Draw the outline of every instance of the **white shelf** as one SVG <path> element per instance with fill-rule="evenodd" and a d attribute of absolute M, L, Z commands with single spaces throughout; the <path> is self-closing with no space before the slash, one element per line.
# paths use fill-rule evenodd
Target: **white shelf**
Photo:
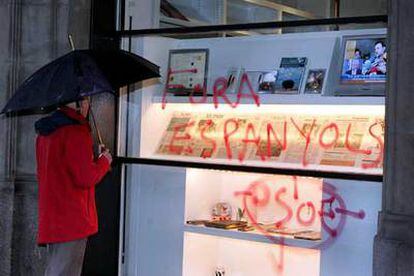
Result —
<path fill-rule="evenodd" d="M 272 244 L 281 244 L 276 242 L 282 237 L 284 237 L 284 245 L 287 246 L 305 248 L 311 248 L 309 249 L 317 248 L 321 241 L 314 241 L 298 239 L 295 239 L 291 236 L 285 236 L 273 234 L 272 236 L 277 239 L 273 241 L 264 235 L 257 231 L 245 232 L 238 231 L 233 229 L 227 230 L 202 226 L 184 225 L 184 231 L 187 232 L 202 234 L 213 236 L 217 236 L 222 237 L 256 242 Z"/>
<path fill-rule="evenodd" d="M 242 162 L 235 158 L 231 160 L 223 159 L 211 158 L 207 158 L 184 156 L 174 156 L 155 154 L 151 156 L 142 156 L 145 158 L 152 160 L 186 162 L 190 162 L 202 164 L 213 165 L 225 165 L 244 166 L 248 166 L 260 168 L 271 168 L 283 170 L 289 170 L 312 171 L 322 173 L 343 173 L 352 175 L 357 174 L 371 176 L 382 176 L 383 172 L 382 168 L 369 169 L 365 169 L 352 167 L 338 167 L 326 165 L 309 164 L 305 169 L 301 164 L 290 163 L 276 162 L 270 161 L 266 162 L 259 160 L 247 160 Z"/>
<path fill-rule="evenodd" d="M 259 94 L 260 100 L 260 104 L 270 105 L 271 104 L 300 105 L 385 105 L 385 97 L 375 96 L 368 97 L 366 96 L 332 96 L 310 95 L 305 95 L 301 94 L 295 95 L 271 94 Z M 169 96 L 166 97 L 166 103 L 186 103 L 190 104 L 189 96 Z M 152 102 L 155 103 L 162 103 L 163 97 L 158 95 L 153 97 Z M 255 104 L 253 99 L 242 99 L 240 104 Z M 227 95 L 227 96 L 231 102 L 236 102 L 237 98 L 235 94 Z M 209 96 L 204 104 L 213 104 L 213 96 Z M 219 100 L 219 104 L 226 104 L 220 96 Z M 201 97 L 194 97 L 195 102 L 201 101 Z"/>

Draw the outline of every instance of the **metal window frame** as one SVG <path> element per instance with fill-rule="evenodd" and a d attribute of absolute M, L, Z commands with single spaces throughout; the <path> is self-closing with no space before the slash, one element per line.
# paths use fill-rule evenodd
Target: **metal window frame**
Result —
<path fill-rule="evenodd" d="M 144 165 L 165 166 L 170 167 L 193 168 L 215 170 L 238 172 L 245 172 L 265 174 L 272 174 L 285 175 L 309 177 L 334 179 L 353 180 L 377 182 L 383 182 L 383 176 L 376 174 L 349 173 L 337 172 L 321 171 L 301 169 L 290 169 L 270 167 L 264 167 L 245 165 L 236 165 L 212 163 L 203 162 L 183 161 L 161 159 L 145 158 L 123 157 L 117 157 L 116 162 L 123 164 L 136 165 Z"/>
<path fill-rule="evenodd" d="M 266 0 L 238 0 L 240 1 L 257 6 L 272 9 L 281 12 L 282 14 L 285 13 L 308 19 L 315 19 L 318 17 L 313 14 L 309 12 L 308 12 L 282 4 L 277 3 Z"/>
<path fill-rule="evenodd" d="M 122 30 L 104 34 L 101 35 L 110 39 L 127 37 L 150 36 L 170 35 L 179 34 L 196 34 L 216 32 L 243 31 L 249 30 L 270 29 L 288 28 L 295 27 L 325 26 L 334 25 L 362 24 L 383 23 L 388 23 L 388 15 L 372 15 L 374 16 L 354 17 L 326 18 L 324 19 L 297 20 L 291 21 L 275 21 L 255 23 L 235 24 L 225 24 L 202 26 L 184 27 L 162 28 L 126 30 Z"/>
<path fill-rule="evenodd" d="M 283 21 L 283 13 L 300 17 L 307 19 L 317 19 L 318 17 L 312 13 L 289 6 L 282 4 L 277 3 L 266 0 L 237 0 L 254 6 L 270 9 L 278 12 L 281 14 L 281 18 Z M 209 22 L 202 21 L 192 18 L 188 18 L 189 21 L 181 20 L 182 19 L 171 18 L 167 16 L 160 16 L 160 22 L 163 23 L 178 26 L 188 27 L 193 26 L 210 25 Z M 222 24 L 227 24 L 228 6 L 228 0 L 224 0 L 222 4 L 222 16 L 221 20 L 220 20 Z"/>
<path fill-rule="evenodd" d="M 127 178 L 127 172 L 126 170 L 128 165 L 150 165 L 189 168 L 194 168 L 215 170 L 269 174 L 290 175 L 308 177 L 365 181 L 369 181 L 379 184 L 383 183 L 383 175 L 374 175 L 355 173 L 328 172 L 302 169 L 286 169 L 267 167 L 261 167 L 241 165 L 234 165 L 203 163 L 145 158 L 119 157 L 114 157 L 114 162 L 121 166 L 121 186 L 120 235 L 118 271 L 118 275 L 122 275 L 123 271 L 123 259 L 125 240 L 125 213 Z M 133 30 L 125 30 L 124 21 L 122 17 L 125 13 L 125 6 L 121 3 L 119 6 L 118 17 L 118 31 L 102 34 L 100 38 L 115 39 L 128 38 L 152 35 L 151 36 L 163 35 L 204 33 L 219 32 L 238 32 L 240 33 L 254 30 L 275 28 L 276 29 L 294 27 L 321 26 L 355 24 L 388 23 L 388 15 L 380 15 L 359 17 L 332 18 L 289 21 L 277 21 L 258 23 L 236 24 L 227 24 L 204 26 L 199 26 Z M 117 129 L 116 143 L 120 145 L 119 140 L 121 136 L 121 129 Z M 128 123 L 125 130 L 128 134 Z M 254 0 L 242 0 L 245 1 L 256 1 Z M 116 128 L 120 128 L 119 123 Z"/>

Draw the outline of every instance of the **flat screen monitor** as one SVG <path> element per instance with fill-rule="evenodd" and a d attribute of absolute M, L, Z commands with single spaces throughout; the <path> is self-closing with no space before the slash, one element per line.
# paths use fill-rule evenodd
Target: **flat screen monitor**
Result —
<path fill-rule="evenodd" d="M 385 94 L 385 85 L 387 74 L 387 44 L 385 35 L 370 35 L 368 36 L 348 36 L 343 37 L 341 51 L 340 74 L 339 87 L 337 90 L 337 95 L 377 95 L 381 96 Z"/>

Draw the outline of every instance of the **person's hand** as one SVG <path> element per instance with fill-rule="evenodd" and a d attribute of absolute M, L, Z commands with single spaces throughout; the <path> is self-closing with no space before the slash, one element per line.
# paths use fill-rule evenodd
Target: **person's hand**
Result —
<path fill-rule="evenodd" d="M 108 160 L 109 164 L 113 163 L 112 162 L 112 156 L 109 150 L 108 149 L 104 149 L 102 153 L 100 154 L 103 156 Z"/>
<path fill-rule="evenodd" d="M 105 145 L 103 144 L 99 144 L 98 147 L 98 151 L 99 153 L 103 153 L 106 149 Z"/>

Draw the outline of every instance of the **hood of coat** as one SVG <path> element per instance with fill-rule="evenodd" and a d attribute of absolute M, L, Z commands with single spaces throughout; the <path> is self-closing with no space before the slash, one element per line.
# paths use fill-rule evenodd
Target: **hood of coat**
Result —
<path fill-rule="evenodd" d="M 87 120 L 81 115 L 77 113 L 73 108 L 63 107 L 53 113 L 49 116 L 43 118 L 35 122 L 35 129 L 37 134 L 44 136 L 50 135 L 58 129 L 65 126 L 70 125 L 75 125 L 88 124 Z"/>

